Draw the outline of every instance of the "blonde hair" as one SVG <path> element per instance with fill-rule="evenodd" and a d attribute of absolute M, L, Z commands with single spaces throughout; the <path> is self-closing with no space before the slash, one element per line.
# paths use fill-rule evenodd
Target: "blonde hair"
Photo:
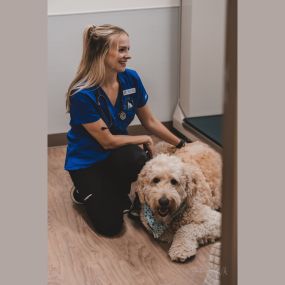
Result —
<path fill-rule="evenodd" d="M 70 110 L 70 96 L 79 91 L 83 89 L 92 87 L 103 83 L 105 76 L 105 63 L 104 65 L 105 58 L 111 46 L 113 38 L 112 35 L 119 35 L 124 34 L 128 35 L 128 33 L 120 27 L 108 24 L 98 26 L 90 25 L 85 28 L 83 34 L 83 50 L 81 60 L 78 68 L 75 77 L 71 83 L 66 94 L 66 108 L 68 113 Z"/>

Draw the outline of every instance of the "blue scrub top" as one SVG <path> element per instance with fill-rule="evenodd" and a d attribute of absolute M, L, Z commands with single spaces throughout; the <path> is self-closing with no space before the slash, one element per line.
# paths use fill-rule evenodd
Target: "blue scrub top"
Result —
<path fill-rule="evenodd" d="M 124 72 L 118 73 L 119 87 L 119 91 L 115 105 L 113 105 L 101 87 L 96 86 L 91 88 L 81 90 L 70 97 L 70 124 L 71 128 L 67 134 L 68 142 L 65 163 L 65 170 L 75 170 L 89 167 L 100 161 L 106 159 L 110 154 L 112 150 L 104 150 L 94 137 L 92 137 L 82 125 L 88 123 L 95 122 L 101 118 L 109 128 L 111 133 L 115 135 L 118 134 L 128 135 L 127 128 L 134 118 L 137 109 L 144 106 L 148 100 L 148 96 L 139 76 L 136 71 L 127 68 Z M 123 119 L 125 113 L 125 118 Z"/>

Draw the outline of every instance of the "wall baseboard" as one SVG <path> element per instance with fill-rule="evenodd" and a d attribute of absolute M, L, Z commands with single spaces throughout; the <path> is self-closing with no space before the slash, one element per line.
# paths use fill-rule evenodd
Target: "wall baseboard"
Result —
<path fill-rule="evenodd" d="M 52 147 L 66 145 L 67 143 L 67 139 L 66 137 L 67 133 L 57 133 L 55 134 L 48 134 L 48 147 Z"/>
<path fill-rule="evenodd" d="M 67 144 L 67 140 L 66 135 L 68 133 L 57 133 L 55 134 L 49 134 L 48 137 L 48 147 L 62 146 Z M 141 125 L 131 125 L 133 126 L 129 126 L 128 130 L 130 135 L 150 135 L 150 133 Z M 162 122 L 164 126 L 168 128 L 170 131 L 174 132 L 174 130 L 172 126 L 172 121 L 167 121 L 169 122 Z"/>

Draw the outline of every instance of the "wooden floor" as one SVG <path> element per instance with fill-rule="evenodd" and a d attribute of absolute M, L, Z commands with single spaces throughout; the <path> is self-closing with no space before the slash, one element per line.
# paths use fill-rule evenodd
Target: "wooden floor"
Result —
<path fill-rule="evenodd" d="M 116 284 L 129 285 L 143 284 L 150 285 L 155 284 L 164 285 L 202 285 L 207 272 L 209 252 L 211 245 L 200 248 L 195 258 L 184 264 L 171 262 L 167 254 L 168 245 L 155 241 L 140 225 L 125 217 L 125 231 L 121 236 L 114 238 L 106 238 L 96 234 L 89 226 L 83 211 L 71 202 L 69 190 L 72 185 L 68 173 L 63 170 L 66 147 L 61 147 L 53 147 L 48 149 L 48 261 L 49 265 L 48 280 L 48 285 L 111 285 Z"/>

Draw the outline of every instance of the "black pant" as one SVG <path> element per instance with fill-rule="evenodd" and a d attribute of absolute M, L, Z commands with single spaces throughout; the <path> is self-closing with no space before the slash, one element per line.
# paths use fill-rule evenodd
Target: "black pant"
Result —
<path fill-rule="evenodd" d="M 82 197 L 84 198 L 91 194 L 84 204 L 88 216 L 95 230 L 101 234 L 111 236 L 118 234 L 121 230 L 123 223 L 123 210 L 130 206 L 130 201 L 128 197 L 130 190 L 131 183 L 137 179 L 137 176 L 147 160 L 147 155 L 141 148 L 135 145 L 127 145 L 111 151 L 112 152 L 108 159 L 98 163 L 91 167 L 79 170 L 69 171 L 70 175 L 75 186 Z"/>

